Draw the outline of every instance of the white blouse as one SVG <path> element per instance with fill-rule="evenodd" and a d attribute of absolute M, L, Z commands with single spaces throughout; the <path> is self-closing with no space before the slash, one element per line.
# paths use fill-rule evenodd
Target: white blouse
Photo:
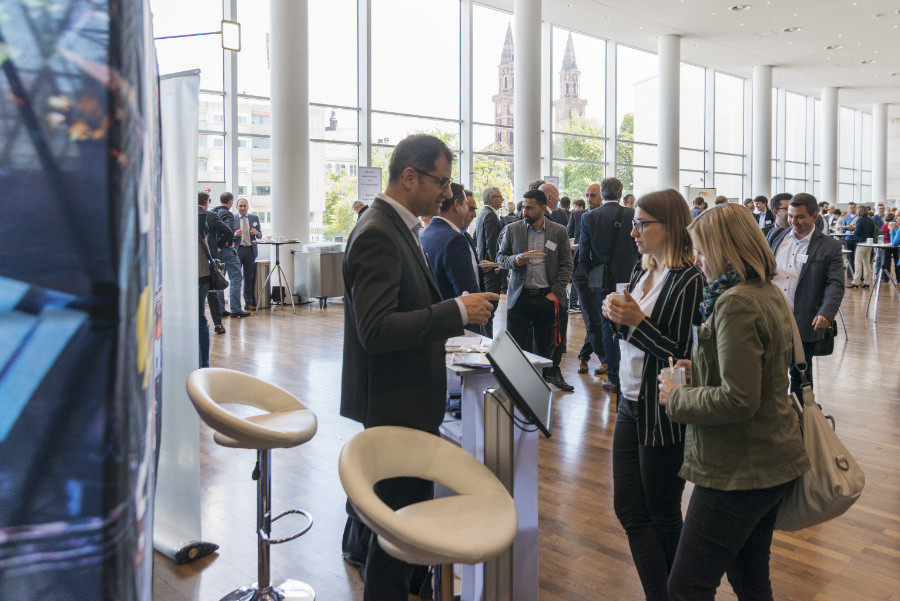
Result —
<path fill-rule="evenodd" d="M 620 349 L 621 355 L 619 372 L 621 393 L 624 398 L 633 401 L 637 401 L 640 393 L 645 352 L 626 341 L 631 335 L 634 328 L 625 325 L 628 331 L 626 338 L 620 340 Z M 666 268 L 648 292 L 643 294 L 644 283 L 651 272 L 648 269 L 638 281 L 631 295 L 638 304 L 642 312 L 648 316 L 652 315 L 653 310 L 670 270 Z"/>

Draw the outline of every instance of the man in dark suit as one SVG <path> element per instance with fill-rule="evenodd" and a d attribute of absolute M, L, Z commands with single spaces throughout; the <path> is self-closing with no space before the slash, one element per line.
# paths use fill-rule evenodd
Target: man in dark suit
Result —
<path fill-rule="evenodd" d="M 482 198 L 484 205 L 476 223 L 475 237 L 477 250 L 477 258 L 479 263 L 485 261 L 496 262 L 500 236 L 502 230 L 508 223 L 500 219 L 499 212 L 504 200 L 500 189 L 496 187 L 488 187 L 482 193 Z M 490 271 L 484 274 L 484 289 L 488 292 L 501 293 L 506 274 L 499 269 Z M 485 333 L 489 336 L 493 335 L 492 321 L 485 327 Z M 510 223 L 517 220 L 514 218 L 508 221 Z"/>
<path fill-rule="evenodd" d="M 207 224 L 207 245 L 209 249 L 211 259 L 219 259 L 219 253 L 232 243 L 233 231 L 220 217 L 217 213 L 209 210 L 209 194 L 201 191 L 198 195 L 198 201 Z M 210 291 L 207 296 L 216 334 L 226 334 L 222 320 L 224 305 L 219 303 L 218 291 Z"/>
<path fill-rule="evenodd" d="M 479 280 L 479 270 L 475 257 L 475 250 L 470 246 L 464 229 L 466 225 L 468 209 L 463 186 L 452 182 L 451 186 L 452 196 L 443 200 L 439 215 L 430 220 L 429 224 L 421 231 L 420 240 L 424 251 L 432 268 L 443 299 L 452 299 L 465 294 L 481 292 Z M 484 334 L 483 327 L 477 324 L 468 324 L 466 328 L 478 334 Z"/>
<path fill-rule="evenodd" d="M 815 344 L 822 339 L 834 321 L 844 294 L 845 287 L 841 244 L 818 230 L 814 225 L 819 210 L 814 196 L 802 192 L 792 197 L 788 209 L 788 219 L 790 227 L 779 231 L 772 237 L 770 242 L 776 261 L 777 272 L 772 281 L 784 291 L 792 308 L 802 341 L 808 367 L 806 376 L 812 384 L 812 358 Z M 792 364 L 791 371 L 791 391 L 800 393 L 800 372 Z"/>
<path fill-rule="evenodd" d="M 773 212 L 768 207 L 768 200 L 764 195 L 756 196 L 753 201 L 758 212 L 757 215 L 758 222 L 760 229 L 765 230 L 767 226 L 771 226 L 774 222 L 775 218 Z"/>
<path fill-rule="evenodd" d="M 789 227 L 788 218 L 788 207 L 793 195 L 789 193 L 780 193 L 773 196 L 769 203 L 769 209 L 774 216 L 774 222 L 762 228 L 763 235 L 770 241 L 770 237 L 776 235 L 776 231 L 780 229 Z"/>
<path fill-rule="evenodd" d="M 225 265 L 229 280 L 230 311 L 222 311 L 223 316 L 237 317 L 237 318 L 249 316 L 250 313 L 242 309 L 241 290 L 243 279 L 241 271 L 241 264 L 237 254 L 232 234 L 232 238 L 224 248 L 220 249 L 218 257 Z M 212 209 L 233 232 L 238 229 L 235 223 L 235 215 L 230 211 L 235 200 L 231 192 L 225 191 L 220 196 L 220 205 Z M 221 307 L 225 309 L 225 298 L 224 291 L 219 291 L 217 295 Z"/>
<path fill-rule="evenodd" d="M 440 139 L 422 134 L 405 138 L 395 147 L 390 161 L 388 185 L 358 221 L 347 242 L 343 266 L 345 314 L 344 330 L 341 415 L 362 423 L 366 427 L 389 425 L 410 427 L 437 435 L 445 412 L 446 394 L 445 340 L 449 337 L 461 334 L 466 323 L 485 324 L 492 309 L 489 300 L 499 300 L 496 294 L 477 293 L 443 301 L 437 283 L 419 242 L 420 216 L 436 216 L 443 200 L 449 197 L 453 154 Z M 365 546 L 347 549 L 351 540 L 368 542 L 364 568 L 366 601 L 407 601 L 413 567 L 386 554 L 371 536 L 365 536 L 348 503 L 349 518 L 344 540 L 346 553 L 360 552 Z M 409 478 L 395 478 L 376 483 L 375 492 L 390 506 L 395 509 L 433 497 L 433 483 Z"/>
<path fill-rule="evenodd" d="M 508 225 L 501 238 L 498 259 L 511 273 L 507 298 L 507 329 L 523 349 L 553 361 L 553 366 L 544 369 L 543 378 L 561 390 L 570 391 L 575 389 L 564 380 L 560 370 L 561 322 L 568 319 L 566 303 L 566 288 L 573 269 L 572 256 L 567 232 L 562 226 L 549 220 L 546 214 L 546 196 L 541 190 L 528 190 L 524 196 L 524 220 Z"/>
<path fill-rule="evenodd" d="M 243 275 L 245 310 L 254 310 L 256 306 L 255 292 L 256 270 L 255 262 L 258 254 L 257 241 L 261 236 L 261 231 L 259 219 L 255 214 L 249 214 L 249 202 L 242 197 L 237 203 L 238 215 L 234 218 L 237 229 L 234 234 L 235 243 L 238 247 L 238 257 L 241 263 Z"/>
<path fill-rule="evenodd" d="M 615 290 L 615 285 L 629 283 L 632 270 L 639 256 L 634 241 L 630 235 L 634 209 L 620 205 L 623 185 L 617 178 L 606 178 L 599 184 L 603 204 L 582 217 L 581 224 L 582 231 L 579 248 L 579 260 L 597 297 L 598 306 L 602 306 L 607 294 Z M 618 341 L 614 339 L 615 325 L 601 314 L 601 337 L 608 368 L 608 380 L 601 383 L 603 390 L 619 394 L 619 368 L 620 354 Z M 599 276 L 604 267 L 607 271 L 612 289 L 602 288 Z"/>
<path fill-rule="evenodd" d="M 547 208 L 548 218 L 552 221 L 561 225 L 567 227 L 569 216 L 565 210 L 559 207 L 560 199 L 558 189 L 554 184 L 545 183 L 540 185 L 538 189 L 544 193 L 547 199 Z"/>
<path fill-rule="evenodd" d="M 596 354 L 600 361 L 600 366 L 595 369 L 594 374 L 600 376 L 607 373 L 608 369 L 600 333 L 601 315 L 596 296 L 589 288 L 587 275 L 580 262 L 581 221 L 589 209 L 595 209 L 600 206 L 600 185 L 595 183 L 587 187 L 588 210 L 577 210 L 573 212 L 567 227 L 568 236 L 575 239 L 576 248 L 573 253 L 574 269 L 572 279 L 573 288 L 577 291 L 586 332 L 585 341 L 578 355 L 579 361 L 578 373 L 587 373 L 589 369 L 588 363 L 592 353 Z"/>

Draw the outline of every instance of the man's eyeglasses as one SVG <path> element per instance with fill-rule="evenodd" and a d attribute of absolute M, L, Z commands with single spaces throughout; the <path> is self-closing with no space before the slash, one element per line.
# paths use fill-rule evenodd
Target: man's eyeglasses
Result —
<path fill-rule="evenodd" d="M 638 233 L 642 233 L 646 224 L 657 223 L 663 223 L 662 221 L 646 220 L 633 219 L 632 221 L 633 227 Z"/>
<path fill-rule="evenodd" d="M 453 180 L 450 178 L 444 178 L 438 177 L 424 171 L 422 171 L 416 168 L 412 168 L 419 174 L 424 175 L 433 179 L 442 190 L 448 187 Z"/>

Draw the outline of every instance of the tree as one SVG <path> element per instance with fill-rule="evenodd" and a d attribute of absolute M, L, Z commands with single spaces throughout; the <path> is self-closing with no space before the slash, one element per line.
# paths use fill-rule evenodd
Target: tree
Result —
<path fill-rule="evenodd" d="M 560 133 L 573 135 L 562 135 L 554 136 L 553 146 L 553 156 L 561 158 L 588 162 L 555 161 L 554 175 L 560 177 L 560 195 L 575 198 L 582 198 L 588 185 L 603 180 L 605 150 L 604 129 L 598 122 L 584 117 L 575 117 L 565 122 Z"/>
<path fill-rule="evenodd" d="M 498 187 L 506 200 L 513 200 L 512 169 L 511 158 L 505 158 L 493 155 L 475 154 L 473 158 L 473 164 L 472 185 L 477 201 L 481 201 L 480 195 L 483 190 L 489 187 Z"/>
<path fill-rule="evenodd" d="M 356 214 L 352 207 L 353 203 L 357 200 L 357 185 L 356 178 L 349 176 L 344 170 L 337 173 L 330 172 L 326 174 L 326 181 L 325 204 L 323 218 L 326 235 L 336 235 L 349 234 L 356 222 Z"/>
<path fill-rule="evenodd" d="M 634 149 L 633 144 L 622 144 L 617 142 L 617 170 L 616 177 L 623 183 L 623 190 L 632 192 L 634 183 L 633 168 L 633 163 Z M 634 121 L 634 113 L 626 113 L 623 117 L 618 130 L 618 139 L 625 141 L 633 141 Z"/>

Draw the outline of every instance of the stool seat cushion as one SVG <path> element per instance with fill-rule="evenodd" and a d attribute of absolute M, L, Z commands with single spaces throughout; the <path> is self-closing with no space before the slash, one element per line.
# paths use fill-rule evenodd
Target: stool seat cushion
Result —
<path fill-rule="evenodd" d="M 260 450 L 295 447 L 308 441 L 315 435 L 317 428 L 316 416 L 295 397 L 283 389 L 247 374 L 223 368 L 207 368 L 196 370 L 189 375 L 187 383 L 188 395 L 202 420 L 216 432 L 214 438 L 218 444 L 229 447 L 256 449 Z M 222 404 L 234 404 L 247 405 L 261 410 L 266 413 L 249 417 L 241 417 L 227 410 Z"/>
<path fill-rule="evenodd" d="M 339 461 L 339 470 L 342 483 L 359 516 L 378 536 L 379 543 L 387 553 L 408 563 L 421 564 L 462 563 L 475 564 L 496 557 L 512 544 L 517 530 L 517 516 L 514 502 L 505 488 L 489 469 L 468 453 L 435 435 L 407 428 L 384 426 L 368 429 L 358 434 L 344 446 Z M 373 492 L 374 484 L 383 479 L 403 476 L 420 478 L 436 482 L 453 491 L 456 495 L 417 503 L 394 511 Z"/>

